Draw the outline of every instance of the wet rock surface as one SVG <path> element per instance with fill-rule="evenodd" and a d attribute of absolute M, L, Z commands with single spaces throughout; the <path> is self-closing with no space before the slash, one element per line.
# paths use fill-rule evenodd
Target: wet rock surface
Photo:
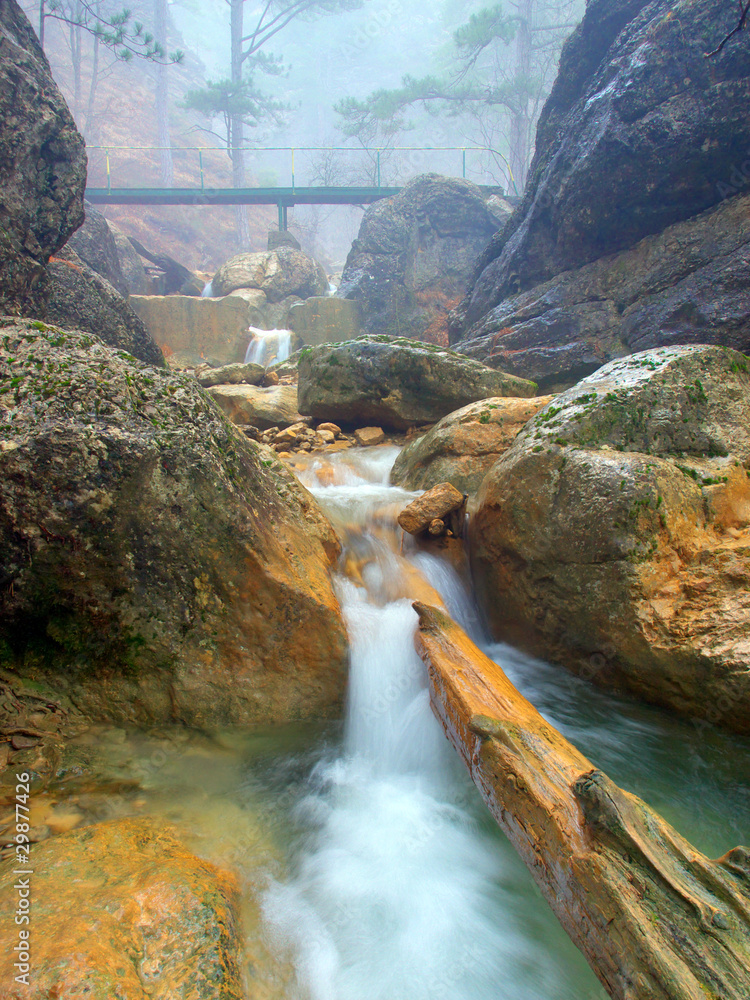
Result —
<path fill-rule="evenodd" d="M 442 482 L 449 482 L 463 493 L 475 494 L 486 473 L 510 446 L 528 420 L 552 401 L 552 395 L 525 399 L 495 397 L 473 403 L 447 415 L 424 435 L 407 444 L 396 459 L 391 474 L 391 482 L 408 490 L 428 489 Z"/>
<path fill-rule="evenodd" d="M 451 320 L 452 340 L 497 336 L 498 344 L 486 343 L 477 356 L 488 357 L 496 348 L 522 352 L 514 370 L 546 377 L 565 372 L 568 384 L 603 361 L 622 353 L 662 344 L 716 340 L 736 347 L 737 316 L 722 316 L 733 292 L 747 295 L 748 276 L 742 253 L 728 268 L 720 246 L 712 247 L 709 221 L 696 221 L 694 230 L 677 230 L 667 239 L 668 228 L 685 223 L 730 197 L 746 193 L 750 124 L 744 110 L 750 96 L 750 48 L 735 43 L 706 58 L 736 23 L 735 13 L 718 0 L 691 2 L 595 0 L 564 47 L 557 79 L 540 119 L 535 156 L 523 202 L 477 263 L 472 289 Z M 623 305 L 641 313 L 619 320 L 607 299 L 599 303 L 586 284 L 602 278 L 583 270 L 574 278 L 568 273 L 662 232 L 660 261 L 629 258 L 624 271 L 634 264 L 643 289 Z M 560 293 L 550 283 L 547 304 L 516 297 L 560 275 Z M 669 280 L 659 286 L 668 258 L 680 284 L 672 294 Z M 736 225 L 729 216 L 720 215 L 727 243 Z M 697 266 L 693 243 L 705 240 L 703 263 Z M 720 316 L 728 329 L 711 333 L 712 319 Z M 747 311 L 744 307 L 741 335 L 748 342 Z M 627 284 L 614 263 L 615 283 Z M 688 233 L 687 249 L 679 236 Z"/>
<path fill-rule="evenodd" d="M 496 636 L 604 684 L 628 689 L 650 701 L 745 732 L 750 726 L 750 687 L 746 666 L 749 653 L 750 602 L 747 597 L 750 580 L 750 362 L 740 353 L 717 347 L 686 346 L 645 352 L 609 364 L 552 402 L 529 422 L 503 457 L 489 471 L 474 503 L 470 529 L 470 549 L 478 598 Z"/>
<path fill-rule="evenodd" d="M 456 349 L 489 365 L 536 380 L 542 387 L 573 383 L 615 357 L 671 343 L 718 343 L 744 352 L 750 350 L 750 196 L 739 195 L 690 220 L 676 224 L 624 251 L 562 274 L 523 293 L 511 296 L 488 312 Z"/>
<path fill-rule="evenodd" d="M 192 855 L 169 828 L 141 818 L 112 821 L 64 833 L 34 847 L 33 919 L 44 932 L 33 935 L 33 969 L 28 987 L 15 981 L 14 952 L 8 947 L 0 958 L 0 990 L 4 996 L 16 1000 L 22 997 L 85 996 L 100 1000 L 121 996 L 134 1000 L 191 996 L 199 1000 L 241 1000 L 244 996 L 240 971 L 239 883 L 236 876 Z M 0 918 L 5 927 L 12 925 L 11 902 L 17 897 L 12 885 L 18 878 L 7 861 L 0 871 Z"/>
<path fill-rule="evenodd" d="M 468 288 L 476 258 L 500 226 L 500 222 L 487 205 L 481 190 L 469 181 L 430 174 L 411 180 L 397 196 L 378 201 L 366 210 L 358 235 L 347 258 L 337 296 L 359 302 L 364 333 L 412 337 L 447 346 L 447 320 L 449 310 L 458 304 Z"/>
<path fill-rule="evenodd" d="M 506 375 L 445 349 L 402 338 L 375 336 L 342 343 L 302 349 L 299 353 L 298 371 L 299 409 L 304 415 L 357 425 L 369 423 L 392 429 L 405 429 L 415 424 L 430 423 L 474 400 L 500 395 L 530 397 L 537 391 L 534 383 Z"/>
<path fill-rule="evenodd" d="M 0 313 L 44 313 L 46 295 L 45 266 L 50 255 L 58 251 L 83 220 L 83 195 L 86 179 L 86 158 L 84 142 L 51 75 L 48 63 L 29 21 L 15 0 L 8 0 L 0 5 L 0 119 L 3 124 L 0 134 L 0 212 L 3 222 L 0 232 Z"/>
<path fill-rule="evenodd" d="M 6 321 L 0 332 L 0 450 L 3 565 L 0 586 L 0 653 L 3 667 L 48 684 L 56 693 L 69 696 L 88 717 L 141 723 L 172 719 L 196 725 L 297 718 L 335 711 L 343 694 L 345 635 L 327 570 L 339 552 L 335 535 L 311 497 L 271 453 L 249 441 L 225 419 L 193 379 L 146 366 L 86 335 L 27 322 Z"/>

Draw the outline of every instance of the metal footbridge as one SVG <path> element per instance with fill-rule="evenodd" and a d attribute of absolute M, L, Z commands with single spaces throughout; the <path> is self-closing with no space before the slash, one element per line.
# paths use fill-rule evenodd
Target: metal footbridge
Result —
<path fill-rule="evenodd" d="M 116 183 L 113 161 L 119 158 L 131 161 L 118 172 L 133 174 L 132 154 L 152 154 L 138 158 L 143 173 L 157 171 L 154 154 L 162 154 L 164 147 L 88 146 L 94 162 L 90 164 L 90 177 L 103 172 L 105 184 L 87 186 L 86 197 L 90 203 L 100 205 L 186 205 L 190 206 L 275 205 L 278 211 L 279 229 L 287 229 L 288 209 L 297 205 L 342 205 L 363 206 L 398 193 L 402 187 L 382 183 L 386 156 L 400 155 L 407 172 L 411 166 L 414 175 L 447 167 L 454 177 L 460 162 L 462 178 L 467 178 L 467 153 L 474 166 L 471 178 L 488 192 L 503 194 L 505 187 L 482 184 L 476 168 L 477 160 L 491 156 L 495 162 L 507 163 L 501 153 L 484 147 L 395 147 L 388 150 L 345 147 L 253 147 L 246 150 L 256 160 L 265 154 L 286 154 L 289 186 L 262 184 L 246 187 L 219 187 L 206 182 L 208 156 L 227 152 L 213 147 L 171 147 L 170 152 L 184 175 L 185 154 L 189 154 L 187 173 L 194 173 L 196 183 L 190 187 L 122 186 Z M 314 153 L 329 158 L 334 154 L 359 154 L 369 157 L 368 167 L 374 183 L 362 185 L 318 183 L 297 184 L 300 155 Z M 265 173 L 254 164 L 249 166 L 249 173 Z M 506 173 L 515 188 L 509 166 Z M 308 165 L 305 174 L 315 173 Z"/>

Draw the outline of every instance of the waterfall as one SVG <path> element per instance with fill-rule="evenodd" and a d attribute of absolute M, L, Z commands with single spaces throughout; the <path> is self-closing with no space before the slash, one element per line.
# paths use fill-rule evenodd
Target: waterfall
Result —
<path fill-rule="evenodd" d="M 213 297 L 213 284 L 211 279 L 205 284 L 201 293 L 201 297 Z"/>
<path fill-rule="evenodd" d="M 347 575 L 336 582 L 350 640 L 350 673 L 343 753 L 316 766 L 295 817 L 310 834 L 295 871 L 284 881 L 273 881 L 264 897 L 263 914 L 275 944 L 293 959 L 301 997 L 311 1000 L 495 1000 L 502 997 L 538 1000 L 556 995 L 554 973 L 507 914 L 516 907 L 505 860 L 482 825 L 484 807 L 430 709 L 425 669 L 413 646 L 417 617 L 410 604 L 416 570 L 424 588 L 439 588 L 445 604 L 475 628 L 466 591 L 453 568 L 431 556 L 418 556 L 411 564 L 400 552 L 395 515 L 415 495 L 385 484 L 397 449 L 384 456 L 366 452 L 332 456 L 325 476 L 316 477 L 324 462 L 315 459 L 302 476 L 342 538 Z"/>
<path fill-rule="evenodd" d="M 271 364 L 287 360 L 290 354 L 291 340 L 291 330 L 263 330 L 253 327 L 248 327 L 251 338 L 245 356 L 245 363 L 255 363 L 267 367 Z"/>

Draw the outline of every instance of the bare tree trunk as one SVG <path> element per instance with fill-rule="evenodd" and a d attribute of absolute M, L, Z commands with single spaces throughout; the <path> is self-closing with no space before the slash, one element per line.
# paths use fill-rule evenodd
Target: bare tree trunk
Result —
<path fill-rule="evenodd" d="M 158 144 L 160 148 L 160 177 L 163 187 L 173 187 L 174 173 L 169 124 L 168 95 L 168 65 L 164 62 L 160 62 L 156 67 L 156 105 Z M 167 51 L 168 20 L 167 0 L 154 0 L 154 29 L 155 40 Z"/>
<path fill-rule="evenodd" d="M 69 24 L 69 34 L 73 74 L 73 117 L 78 125 L 80 121 L 82 89 L 81 68 L 81 60 L 82 30 L 80 24 Z M 80 18 L 81 14 L 80 4 L 76 4 L 73 10 L 74 18 Z"/>
<path fill-rule="evenodd" d="M 519 88 L 518 107 L 511 116 L 509 161 L 519 194 L 524 191 L 528 162 L 530 132 L 529 99 L 529 88 L 532 64 L 532 31 L 534 11 L 534 0 L 519 0 L 518 12 L 520 21 L 516 41 L 516 53 L 515 76 Z"/>
<path fill-rule="evenodd" d="M 93 49 L 91 75 L 85 121 L 84 135 L 90 144 L 96 144 L 96 136 L 94 128 L 94 115 L 95 101 L 98 83 L 99 63 L 99 39 L 96 33 L 93 37 Z M 98 17 L 100 13 L 100 0 L 97 0 L 95 7 L 95 15 Z"/>
<path fill-rule="evenodd" d="M 230 0 L 231 54 L 231 82 L 237 86 L 241 85 L 243 65 L 242 50 L 244 0 Z M 233 185 L 236 189 L 245 187 L 244 128 L 242 117 L 234 115 L 230 120 L 230 154 L 232 161 Z M 250 238 L 246 206 L 240 205 L 236 207 L 236 226 L 238 243 L 241 249 L 248 249 Z"/>
<path fill-rule="evenodd" d="M 433 708 L 497 821 L 516 848 L 562 924 L 609 993 L 615 1000 L 746 1000 L 750 995 L 750 851 L 739 846 L 715 862 L 702 855 L 644 802 L 619 788 L 537 713 L 536 709 L 514 688 L 499 666 L 487 658 L 445 613 L 416 602 L 420 618 L 419 651 L 428 667 Z"/>
<path fill-rule="evenodd" d="M 45 0 L 40 0 L 39 7 L 39 39 L 41 48 L 44 49 L 45 23 L 46 15 L 45 4 Z"/>

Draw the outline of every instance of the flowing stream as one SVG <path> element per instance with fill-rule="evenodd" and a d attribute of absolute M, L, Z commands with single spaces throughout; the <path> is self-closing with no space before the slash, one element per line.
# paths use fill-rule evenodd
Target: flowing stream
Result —
<path fill-rule="evenodd" d="M 38 802 L 35 824 L 74 824 L 123 815 L 153 815 L 177 826 L 191 850 L 240 873 L 244 883 L 245 971 L 248 997 L 261 1000 L 606 1000 L 603 990 L 554 917 L 519 858 L 494 823 L 430 711 L 425 670 L 412 645 L 417 620 L 410 600 L 442 601 L 456 620 L 489 652 L 544 715 L 618 783 L 644 797 L 700 849 L 713 857 L 750 838 L 750 742 L 596 689 L 564 672 L 483 637 L 470 595 L 453 568 L 433 555 L 402 548 L 394 516 L 413 495 L 386 483 L 397 449 L 379 448 L 300 458 L 298 472 L 328 514 L 345 546 L 337 588 L 350 635 L 351 667 L 345 723 L 304 723 L 250 733 L 236 730 L 200 734 L 166 730 L 142 733 L 102 728 L 88 733 L 67 749 L 59 786 Z"/>

